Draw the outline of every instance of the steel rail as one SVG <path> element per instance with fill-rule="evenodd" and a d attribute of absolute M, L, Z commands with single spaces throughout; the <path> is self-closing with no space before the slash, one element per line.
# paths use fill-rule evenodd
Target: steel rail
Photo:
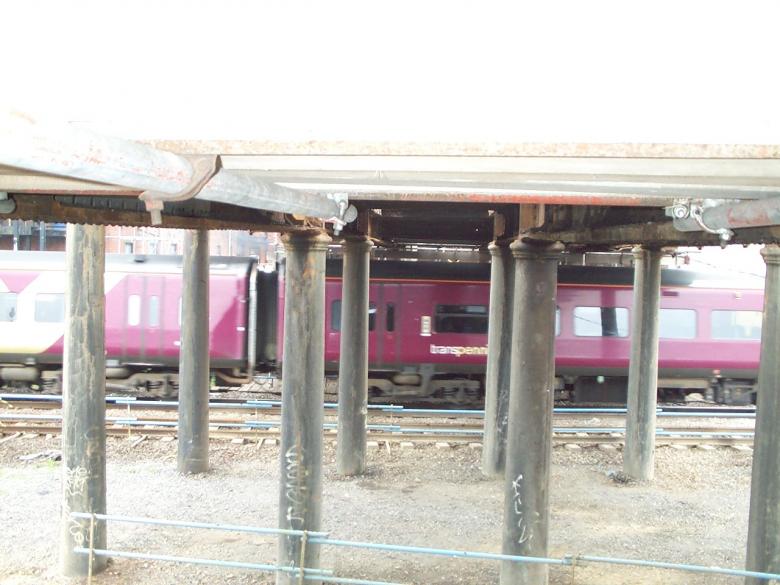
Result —
<path fill-rule="evenodd" d="M 411 442 L 424 443 L 429 442 L 458 444 L 480 442 L 481 432 L 476 433 L 423 431 L 416 430 L 406 431 L 402 430 L 370 430 L 368 436 L 370 441 L 387 443 Z M 706 432 L 681 432 L 668 430 L 657 432 L 657 443 L 661 445 L 698 445 L 702 444 L 725 445 L 753 445 L 753 432 L 727 431 L 718 433 Z M 554 432 L 553 439 L 558 444 L 623 444 L 625 433 L 602 429 L 597 432 L 588 432 L 583 429 L 574 429 L 574 432 Z M 149 425 L 142 422 L 131 425 L 113 423 L 107 426 L 106 433 L 111 436 L 144 436 L 175 437 L 176 433 L 175 423 L 160 425 Z M 210 431 L 210 437 L 227 440 L 240 439 L 251 441 L 269 438 L 278 439 L 280 429 L 251 425 L 240 428 L 233 427 L 229 430 L 218 427 Z M 59 434 L 62 426 L 49 424 L 24 424 L 6 425 L 0 424 L 0 434 Z M 335 428 L 325 430 L 327 438 L 336 439 Z"/>
<path fill-rule="evenodd" d="M 385 414 L 393 416 L 430 417 L 484 417 L 484 409 L 457 409 L 407 408 L 402 405 L 382 404 L 368 404 L 368 411 L 375 416 Z M 726 407 L 701 407 L 661 406 L 656 411 L 657 417 L 732 418 L 755 418 L 755 409 Z M 280 410 L 280 401 L 251 399 L 244 401 L 235 401 L 223 402 L 211 400 L 209 404 L 210 410 L 259 410 L 276 412 Z M 142 399 L 134 397 L 106 397 L 107 406 L 124 406 L 129 408 L 174 409 L 178 407 L 178 401 L 169 401 Z M 599 407 L 595 408 L 573 407 L 556 407 L 553 414 L 566 416 L 584 414 L 606 416 L 624 416 L 627 412 L 625 407 Z M 61 395 L 49 395 L 0 393 L 0 404 L 21 405 L 26 402 L 45 403 L 60 403 L 62 399 Z M 338 403 L 326 402 L 323 407 L 327 410 L 337 410 Z"/>
<path fill-rule="evenodd" d="M 370 424 L 366 427 L 371 431 L 383 431 L 414 434 L 429 434 L 443 433 L 473 435 L 482 435 L 482 425 L 441 423 L 423 423 L 412 427 L 393 424 Z M 717 427 L 659 427 L 656 431 L 656 435 L 672 434 L 693 436 L 715 434 L 753 434 L 753 430 L 737 428 Z M 281 427 L 281 420 L 227 419 L 209 419 L 209 426 L 216 428 L 236 428 L 267 429 Z M 125 426 L 152 426 L 177 427 L 179 419 L 170 417 L 164 418 L 106 417 L 106 424 Z M 584 433 L 595 434 L 626 433 L 626 427 L 612 426 L 603 427 L 591 426 L 553 426 L 553 432 L 559 434 Z M 62 414 L 38 414 L 16 413 L 14 414 L 0 414 L 0 425 L 4 421 L 62 421 Z M 332 430 L 338 428 L 336 423 L 326 422 L 322 424 L 324 430 Z"/>

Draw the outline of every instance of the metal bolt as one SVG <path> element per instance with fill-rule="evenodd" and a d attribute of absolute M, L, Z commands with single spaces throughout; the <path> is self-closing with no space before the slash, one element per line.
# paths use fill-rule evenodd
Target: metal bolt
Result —
<path fill-rule="evenodd" d="M 675 219 L 686 219 L 689 215 L 689 208 L 687 204 L 682 203 L 680 204 L 675 204 L 672 208 L 672 214 Z"/>

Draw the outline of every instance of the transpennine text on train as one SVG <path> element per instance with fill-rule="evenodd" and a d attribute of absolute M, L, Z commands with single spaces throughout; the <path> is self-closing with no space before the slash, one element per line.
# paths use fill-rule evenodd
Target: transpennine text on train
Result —
<path fill-rule="evenodd" d="M 459 357 L 463 355 L 487 355 L 488 350 L 487 346 L 442 346 L 430 344 L 430 354 L 447 354 L 454 355 Z"/>

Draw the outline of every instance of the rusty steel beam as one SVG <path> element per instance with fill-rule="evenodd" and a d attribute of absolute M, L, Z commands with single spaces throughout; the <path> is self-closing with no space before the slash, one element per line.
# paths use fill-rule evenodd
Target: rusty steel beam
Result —
<path fill-rule="evenodd" d="M 661 194 L 657 195 L 642 193 L 639 189 L 626 192 L 611 192 L 596 187 L 585 188 L 581 191 L 568 190 L 556 185 L 547 190 L 528 188 L 522 186 L 510 187 L 487 186 L 482 184 L 474 184 L 457 187 L 453 185 L 420 184 L 416 185 L 384 185 L 368 186 L 344 183 L 330 185 L 329 187 L 351 193 L 351 200 L 377 203 L 375 207 L 381 207 L 382 202 L 482 203 L 487 204 L 551 204 L 607 206 L 647 206 L 662 207 L 671 205 L 675 198 L 672 194 Z"/>
<path fill-rule="evenodd" d="M 154 194 L 151 199 L 163 200 L 173 197 L 189 197 L 253 208 L 327 219 L 337 218 L 354 219 L 355 209 L 341 208 L 338 202 L 324 195 L 290 189 L 236 172 L 215 168 L 208 172 L 199 170 L 199 162 L 174 153 L 124 139 L 103 136 L 90 131 L 63 125 L 44 125 L 27 116 L 16 113 L 0 117 L 0 163 L 22 169 L 121 186 Z"/>
<path fill-rule="evenodd" d="M 101 207 L 102 206 L 88 207 L 68 202 L 68 196 L 59 197 L 39 195 L 11 195 L 13 211 L 0 215 L 0 219 L 13 219 L 100 225 L 118 225 L 134 227 L 152 226 L 149 213 L 141 210 Z M 208 214 L 196 216 L 178 215 L 173 211 L 165 215 L 163 227 L 170 228 L 220 230 L 224 229 L 275 232 L 297 231 L 310 228 L 298 223 L 280 223 L 273 221 L 269 214 L 256 210 L 248 210 L 215 203 L 205 204 L 210 205 Z M 85 200 L 103 200 L 103 198 L 92 198 L 86 197 Z"/>
<path fill-rule="evenodd" d="M 677 230 L 672 221 L 617 225 L 556 231 L 536 231 L 522 235 L 525 241 L 559 241 L 569 246 L 599 248 L 643 244 L 666 247 L 681 246 L 711 246 L 721 244 L 718 235 L 704 232 L 682 232 Z M 744 228 L 736 233 L 730 242 L 743 244 L 754 243 L 780 243 L 780 227 Z"/>
<path fill-rule="evenodd" d="M 706 229 L 712 230 L 733 229 L 772 226 L 780 225 L 780 197 L 734 203 L 727 203 L 711 207 L 707 207 L 700 210 L 700 222 L 693 217 L 675 218 L 675 226 L 682 231 L 700 231 Z M 687 211 L 687 207 L 683 206 L 675 206 L 675 211 L 679 209 Z M 689 214 L 693 215 L 693 208 Z"/>

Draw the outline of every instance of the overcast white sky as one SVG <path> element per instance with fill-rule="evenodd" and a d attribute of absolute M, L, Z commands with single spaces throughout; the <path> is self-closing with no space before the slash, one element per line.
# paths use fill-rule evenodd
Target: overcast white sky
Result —
<path fill-rule="evenodd" d="M 739 279 L 744 286 L 753 287 L 760 287 L 766 271 L 766 266 L 760 254 L 761 245 L 751 245 L 746 247 L 741 245 L 730 245 L 723 249 L 713 246 L 698 248 L 680 248 L 676 251 L 683 257 L 687 255 L 689 264 L 684 264 L 681 258 L 674 260 L 670 258 L 663 261 L 669 265 L 705 272 L 716 272 L 723 275 L 725 279 Z"/>
<path fill-rule="evenodd" d="M 744 0 L 726 2 L 671 0 L 636 2 L 628 0 L 505 3 L 443 1 L 319 2 L 51 1 L 3 2 L 0 50 L 3 54 L 0 102 L 39 116 L 81 122 L 108 133 L 136 137 L 250 139 L 394 140 L 403 141 L 780 143 L 780 76 L 777 71 L 779 2 Z"/>

